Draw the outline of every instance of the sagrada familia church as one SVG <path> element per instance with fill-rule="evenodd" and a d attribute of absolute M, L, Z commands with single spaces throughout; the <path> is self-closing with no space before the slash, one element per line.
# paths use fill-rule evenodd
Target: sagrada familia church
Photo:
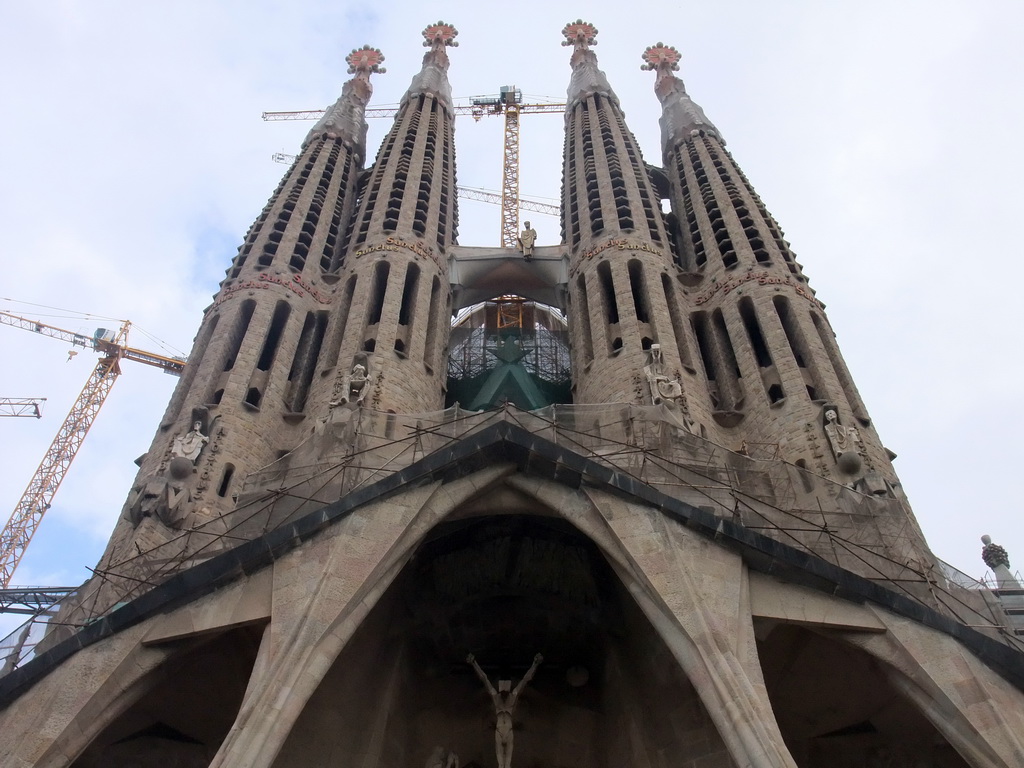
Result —
<path fill-rule="evenodd" d="M 1024 644 L 1005 600 L 955 583 L 928 548 L 819 301 L 778 225 L 677 74 L 679 53 L 660 43 L 641 53 L 662 109 L 660 166 L 645 161 L 594 50 L 596 29 L 580 20 L 565 27 L 567 72 L 560 244 L 543 244 L 527 225 L 516 248 L 459 246 L 454 106 L 447 75 L 457 30 L 441 21 L 423 31 L 427 50 L 375 159 L 366 165 L 366 110 L 383 55 L 368 46 L 349 55 L 351 80 L 304 141 L 299 154 L 247 234 L 201 323 L 188 361 L 94 576 L 66 601 L 28 650 L 0 658 L 0 765 L 13 767 L 494 768 L 1020 768 L 1024 763 Z M 1001 574 L 1007 559 L 994 544 L 986 550 Z"/>

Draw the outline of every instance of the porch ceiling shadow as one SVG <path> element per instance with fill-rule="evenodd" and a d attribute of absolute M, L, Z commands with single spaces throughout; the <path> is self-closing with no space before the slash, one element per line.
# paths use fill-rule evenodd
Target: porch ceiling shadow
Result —
<path fill-rule="evenodd" d="M 567 254 L 562 246 L 535 247 L 533 258 L 528 261 L 517 251 L 512 249 L 458 246 L 453 248 L 449 264 L 449 279 L 453 289 L 453 312 L 497 296 L 513 294 L 565 311 L 565 289 L 568 279 Z"/>

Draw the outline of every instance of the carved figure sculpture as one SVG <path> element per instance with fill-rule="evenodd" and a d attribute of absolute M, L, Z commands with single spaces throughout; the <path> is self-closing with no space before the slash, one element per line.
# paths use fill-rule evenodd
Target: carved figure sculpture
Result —
<path fill-rule="evenodd" d="M 358 361 L 353 364 L 351 372 L 346 376 L 339 395 L 328 404 L 333 408 L 341 405 L 352 404 L 359 407 L 369 391 L 368 383 L 369 378 L 366 366 Z"/>
<path fill-rule="evenodd" d="M 465 661 L 470 664 L 490 695 L 495 708 L 496 720 L 495 743 L 498 768 L 510 768 L 513 745 L 513 715 L 520 695 L 534 675 L 543 658 L 540 653 L 535 655 L 532 665 L 517 685 L 512 689 L 510 680 L 499 680 L 497 691 L 493 686 L 471 652 Z"/>
<path fill-rule="evenodd" d="M 524 229 L 520 234 L 518 240 L 525 259 L 530 260 L 533 255 L 534 246 L 537 238 L 537 234 L 536 230 L 532 228 L 530 221 L 524 221 Z"/>
<path fill-rule="evenodd" d="M 185 434 L 177 436 L 173 441 L 171 452 L 173 457 L 187 459 L 194 464 L 204 447 L 209 441 L 209 437 L 202 433 L 202 425 L 201 421 L 195 421 L 191 430 Z"/>
<path fill-rule="evenodd" d="M 169 528 L 179 528 L 184 518 L 190 495 L 188 488 L 162 475 L 150 477 L 134 488 L 129 497 L 127 516 L 135 528 L 147 517 L 155 518 Z"/>
<path fill-rule="evenodd" d="M 859 438 L 856 428 L 844 426 L 839 420 L 838 409 L 833 405 L 824 405 L 823 410 L 823 428 L 839 469 L 848 474 L 856 474 L 860 469 L 862 464 L 857 445 Z"/>
<path fill-rule="evenodd" d="M 678 405 L 682 395 L 682 388 L 678 378 L 668 376 L 664 369 L 664 364 L 660 344 L 652 344 L 650 349 L 651 363 L 643 368 L 650 390 L 652 404 L 658 405 L 664 402 L 669 405 Z"/>

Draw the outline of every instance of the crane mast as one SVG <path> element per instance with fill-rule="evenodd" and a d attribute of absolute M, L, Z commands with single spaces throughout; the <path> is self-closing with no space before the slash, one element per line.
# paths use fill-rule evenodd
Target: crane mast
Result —
<path fill-rule="evenodd" d="M 69 468 L 120 373 L 120 360 L 127 359 L 157 367 L 179 376 L 185 367 L 185 361 L 129 347 L 124 344 L 131 324 L 125 320 L 116 332 L 100 329 L 91 337 L 0 311 L 0 323 L 17 327 L 69 342 L 78 346 L 91 346 L 102 356 L 71 408 L 7 523 L 0 533 L 0 589 L 6 589 L 45 513 L 48 509 Z"/>

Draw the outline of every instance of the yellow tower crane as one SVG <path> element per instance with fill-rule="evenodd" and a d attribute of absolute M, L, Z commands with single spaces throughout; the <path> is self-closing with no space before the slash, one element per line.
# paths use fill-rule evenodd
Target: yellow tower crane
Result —
<path fill-rule="evenodd" d="M 28 417 L 41 418 L 42 414 L 42 406 L 47 398 L 12 398 L 0 397 L 0 417 Z"/>
<path fill-rule="evenodd" d="M 516 248 L 518 243 L 519 225 L 520 115 L 528 113 L 560 113 L 565 111 L 566 103 L 523 103 L 521 91 L 514 86 L 501 86 L 498 96 L 470 98 L 468 104 L 458 104 L 453 107 L 454 115 L 470 115 L 477 121 L 486 116 L 504 115 L 504 134 L 501 195 L 501 247 Z M 263 112 L 261 117 L 266 121 L 299 120 L 313 120 L 321 118 L 326 110 L 303 110 L 295 111 Z M 398 106 L 367 108 L 364 113 L 367 118 L 394 117 L 398 111 Z"/>
<path fill-rule="evenodd" d="M 98 329 L 91 337 L 0 311 L 0 323 L 45 335 L 83 347 L 90 347 L 102 356 L 70 410 L 9 520 L 0 533 L 0 589 L 6 589 L 10 584 L 14 572 L 54 497 L 83 441 L 120 372 L 120 360 L 131 360 L 159 368 L 174 375 L 180 375 L 186 366 L 184 360 L 139 350 L 125 345 L 131 323 L 125 320 L 117 330 Z"/>

